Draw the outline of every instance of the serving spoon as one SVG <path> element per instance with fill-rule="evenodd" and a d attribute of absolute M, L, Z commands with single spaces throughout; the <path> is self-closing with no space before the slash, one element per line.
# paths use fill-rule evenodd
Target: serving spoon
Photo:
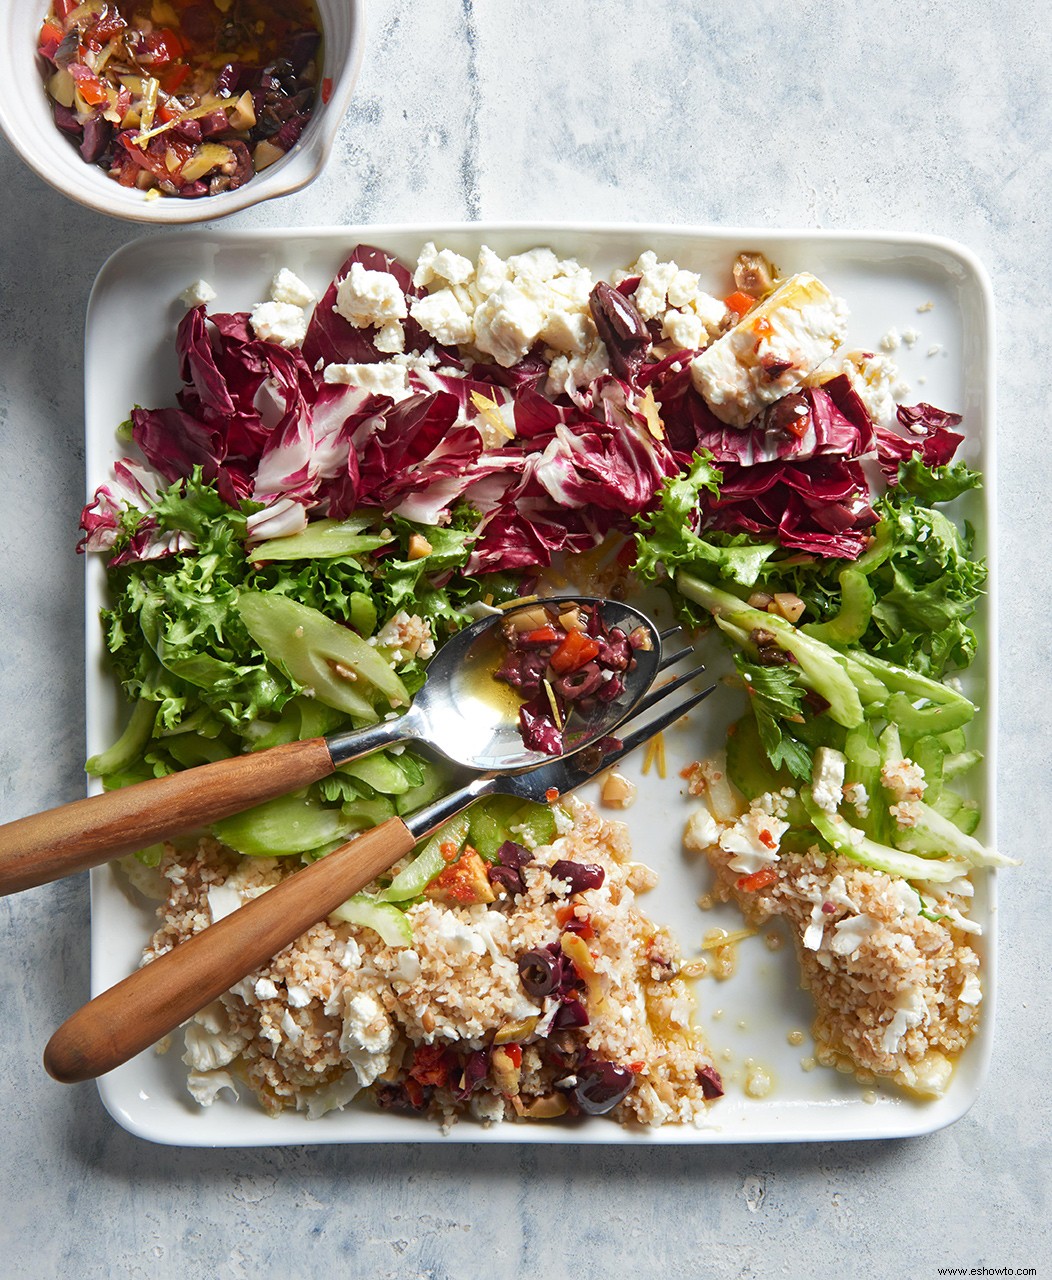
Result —
<path fill-rule="evenodd" d="M 645 642 L 634 649 L 635 664 L 624 674 L 624 690 L 609 702 L 597 701 L 587 714 L 575 709 L 575 738 L 563 754 L 574 754 L 612 733 L 647 693 L 662 663 L 662 635 L 647 615 L 623 602 L 576 596 L 539 598 L 514 604 L 476 620 L 443 645 L 428 666 L 426 681 L 404 715 L 359 729 L 291 743 L 200 766 L 77 801 L 0 826 L 0 896 L 48 882 L 204 826 L 327 777 L 344 764 L 397 742 L 416 741 L 429 745 L 453 763 L 482 773 L 523 771 L 551 761 L 552 755 L 526 748 L 517 725 L 520 700 L 509 687 L 493 678 L 503 656 L 498 625 L 523 612 L 548 605 L 565 611 L 577 604 L 601 609 L 604 626 L 629 634 L 642 627 Z"/>

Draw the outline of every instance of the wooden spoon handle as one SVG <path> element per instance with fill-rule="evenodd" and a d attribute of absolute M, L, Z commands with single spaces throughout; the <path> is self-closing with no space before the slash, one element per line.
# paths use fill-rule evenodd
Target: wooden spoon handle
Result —
<path fill-rule="evenodd" d="M 413 848 L 415 839 L 401 819 L 394 817 L 297 873 L 139 970 L 85 1005 L 55 1032 L 44 1051 L 44 1066 L 58 1082 L 72 1083 L 94 1078 L 119 1066 L 160 1039 L 267 961 Z"/>
<path fill-rule="evenodd" d="M 333 763 L 325 739 L 315 738 L 215 762 L 85 799 L 0 826 L 0 896 L 51 881 L 218 820 L 256 804 L 300 788 L 333 772 Z"/>

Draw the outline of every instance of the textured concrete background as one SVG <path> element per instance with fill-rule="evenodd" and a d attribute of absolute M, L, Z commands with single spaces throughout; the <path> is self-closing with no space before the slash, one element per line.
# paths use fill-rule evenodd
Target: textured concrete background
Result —
<path fill-rule="evenodd" d="M 1051 647 L 1043 626 L 1049 595 L 1048 297 L 1052 39 L 1032 0 L 781 4 L 771 0 L 575 3 L 372 0 L 363 78 L 326 175 L 306 191 L 230 221 L 243 227 L 463 219 L 625 220 L 919 231 L 958 237 L 986 261 L 998 298 L 1001 549 L 1001 843 L 1027 862 L 1001 878 L 1001 993 L 993 1075 L 974 1109 L 953 1128 L 919 1140 L 853 1145 L 664 1150 L 431 1147 L 188 1152 L 151 1147 L 128 1136 L 106 1117 L 93 1090 L 52 1085 L 37 1063 L 48 1034 L 86 996 L 89 930 L 86 876 L 0 903 L 0 1186 L 0 1274 L 7 1276 L 280 1277 L 334 1274 L 396 1279 L 482 1276 L 936 1277 L 940 1266 L 1052 1269 L 1049 1226 L 1049 1128 L 1044 1077 L 1048 975 L 1042 832 L 1049 819 Z M 0 506 L 0 817 L 14 817 L 79 794 L 83 784 L 82 565 L 72 553 L 83 487 L 82 318 L 90 284 L 104 257 L 140 232 L 66 204 L 0 144 L 0 433 L 3 479 Z M 136 333 L 134 318 L 114 338 L 114 359 Z"/>

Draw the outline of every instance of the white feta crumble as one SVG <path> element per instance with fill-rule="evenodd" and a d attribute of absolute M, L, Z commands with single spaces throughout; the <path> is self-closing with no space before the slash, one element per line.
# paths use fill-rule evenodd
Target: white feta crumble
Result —
<path fill-rule="evenodd" d="M 366 364 L 330 364 L 325 367 L 323 377 L 325 382 L 331 384 L 344 384 L 356 387 L 371 394 L 388 396 L 396 403 L 408 398 L 413 394 L 408 384 L 408 375 L 405 367 L 392 361 Z"/>
<path fill-rule="evenodd" d="M 911 987 L 898 995 L 892 1006 L 895 1011 L 891 1020 L 884 1029 L 881 1039 L 881 1047 L 884 1052 L 890 1054 L 897 1052 L 902 1039 L 908 1029 L 921 1024 L 926 1018 L 927 1011 L 922 992 L 918 987 Z"/>
<path fill-rule="evenodd" d="M 921 803 L 916 800 L 903 800 L 889 806 L 889 810 L 897 825 L 901 829 L 915 828 L 922 815 Z"/>
<path fill-rule="evenodd" d="M 870 815 L 868 790 L 862 782 L 854 782 L 843 787 L 843 798 L 854 807 L 859 817 L 864 819 Z"/>
<path fill-rule="evenodd" d="M 982 993 L 980 981 L 976 974 L 970 973 L 966 977 L 958 996 L 959 1003 L 975 1007 L 982 1001 Z"/>
<path fill-rule="evenodd" d="M 788 828 L 789 823 L 778 817 L 764 812 L 754 805 L 731 826 L 725 829 L 719 837 L 719 845 L 724 851 L 736 855 L 727 861 L 729 868 L 744 875 L 749 875 L 780 861 L 778 850 L 781 837 Z"/>
<path fill-rule="evenodd" d="M 360 992 L 347 1001 L 344 1013 L 339 1046 L 341 1052 L 350 1060 L 362 1088 L 370 1085 L 387 1067 L 396 1038 L 393 1022 L 376 999 L 368 993 Z"/>
<path fill-rule="evenodd" d="M 464 284 L 473 278 L 475 269 L 470 259 L 449 249 L 438 250 L 433 242 L 428 242 L 421 251 L 413 277 L 413 284 L 418 287 L 425 286 L 437 278 L 452 284 Z"/>
<path fill-rule="evenodd" d="M 511 273 L 507 263 L 487 246 L 483 245 L 479 251 L 475 272 L 475 285 L 484 297 L 496 291 L 509 278 Z"/>
<path fill-rule="evenodd" d="M 903 330 L 901 337 L 903 342 L 908 348 L 912 348 L 920 339 L 920 335 L 918 331 L 911 327 Z"/>
<path fill-rule="evenodd" d="M 880 343 L 881 349 L 889 353 L 899 348 L 902 338 L 897 329 L 892 327 L 880 338 Z"/>
<path fill-rule="evenodd" d="M 829 945 L 832 952 L 839 955 L 852 956 L 857 952 L 863 941 L 880 927 L 880 922 L 865 913 L 845 916 L 835 924 Z"/>
<path fill-rule="evenodd" d="M 402 323 L 396 319 L 391 319 L 382 324 L 377 331 L 373 341 L 377 351 L 387 354 L 402 354 L 405 350 L 405 332 Z"/>
<path fill-rule="evenodd" d="M 178 297 L 188 309 L 207 304 L 215 300 L 217 296 L 215 289 L 205 279 L 199 279 L 187 287 Z"/>
<path fill-rule="evenodd" d="M 448 953 L 461 959 L 469 955 L 483 955 L 486 950 L 485 941 L 477 931 L 463 924 L 453 912 L 448 910 L 440 913 L 437 929 L 437 940 Z"/>
<path fill-rule="evenodd" d="M 288 1005 L 293 1008 L 303 1008 L 310 1004 L 311 1000 L 310 994 L 306 988 L 301 985 L 295 984 L 293 985 L 288 985 L 286 989 Z"/>
<path fill-rule="evenodd" d="M 276 985 L 271 979 L 264 977 L 260 977 L 256 982 L 254 986 L 254 993 L 257 1000 L 272 999 L 277 998 L 279 993 Z"/>
<path fill-rule="evenodd" d="M 719 843 L 720 828 L 708 806 L 703 803 L 690 815 L 684 835 L 684 845 L 691 850 L 702 851 Z"/>
<path fill-rule="evenodd" d="M 398 952 L 395 968 L 395 975 L 406 982 L 414 982 L 418 980 L 422 971 L 420 957 L 416 951 L 410 948 L 405 948 Z"/>
<path fill-rule="evenodd" d="M 844 357 L 842 370 L 848 377 L 856 393 L 863 402 L 872 419 L 882 427 L 891 427 L 896 423 L 898 403 L 902 402 L 910 393 L 910 387 L 901 377 L 897 366 L 886 356 L 857 352 L 853 352 Z"/>
<path fill-rule="evenodd" d="M 411 317 L 442 346 L 453 346 L 474 341 L 474 329 L 472 316 L 464 309 L 451 289 L 444 288 L 413 302 L 410 309 Z"/>
<path fill-rule="evenodd" d="M 812 781 L 812 796 L 816 805 L 825 812 L 832 814 L 836 813 L 843 798 L 843 786 L 845 775 L 846 759 L 842 752 L 824 746 L 818 748 L 814 755 Z"/>
<path fill-rule="evenodd" d="M 283 267 L 274 276 L 270 287 L 269 296 L 271 301 L 290 304 L 305 309 L 312 305 L 316 300 L 316 294 L 307 284 L 288 268 Z"/>
<path fill-rule="evenodd" d="M 290 1043 L 295 1044 L 299 1042 L 302 1037 L 302 1030 L 293 1018 L 289 1009 L 287 1008 L 283 1010 L 280 1021 L 281 1029 Z"/>
<path fill-rule="evenodd" d="M 661 332 L 662 336 L 671 340 L 677 347 L 695 351 L 704 347 L 707 336 L 705 327 L 700 317 L 691 310 L 683 310 L 671 309 L 663 315 Z"/>
<path fill-rule="evenodd" d="M 519 285 L 510 281 L 503 284 L 478 307 L 474 314 L 475 344 L 479 350 L 491 356 L 503 367 L 511 367 L 527 354 L 541 334 L 546 318 L 541 309 Z"/>
<path fill-rule="evenodd" d="M 212 925 L 230 915 L 242 905 L 241 895 L 236 887 L 227 883 L 215 885 L 210 885 L 207 890 L 207 899 Z"/>
<path fill-rule="evenodd" d="M 270 301 L 254 305 L 250 315 L 250 324 L 257 338 L 289 348 L 300 345 L 306 336 L 308 321 L 307 313 L 299 306 L 286 302 Z"/>
<path fill-rule="evenodd" d="M 366 269 L 361 263 L 355 262 L 346 276 L 338 282 L 335 310 L 355 327 L 362 328 L 382 325 L 391 319 L 404 320 L 408 314 L 406 298 L 396 278 L 389 272 Z"/>

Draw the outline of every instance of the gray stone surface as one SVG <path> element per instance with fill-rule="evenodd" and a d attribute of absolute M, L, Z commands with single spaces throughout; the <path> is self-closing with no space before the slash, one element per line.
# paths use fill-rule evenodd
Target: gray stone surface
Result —
<path fill-rule="evenodd" d="M 948 1130 L 910 1141 L 707 1149 L 380 1147 L 197 1152 L 149 1147 L 113 1125 L 90 1086 L 63 1089 L 43 1075 L 38 1055 L 52 1029 L 85 998 L 89 956 L 86 876 L 0 902 L 0 1184 L 0 1276 L 279 1277 L 335 1274 L 389 1278 L 502 1276 L 935 1277 L 943 1266 L 1049 1269 L 1049 1127 L 1044 1078 L 1048 981 L 1044 824 L 1050 820 L 1049 552 L 1048 305 L 1052 38 L 1033 0 L 844 4 L 630 0 L 574 3 L 372 0 L 361 84 L 326 174 L 306 191 L 234 219 L 240 227 L 468 219 L 655 221 L 936 232 L 963 240 L 987 263 L 998 299 L 1000 478 L 1000 842 L 1026 864 L 1002 876 L 1000 1004 L 992 1076 L 972 1112 Z M 80 210 L 50 190 L 0 141 L 0 436 L 3 464 L 0 509 L 0 816 L 7 820 L 82 793 L 82 565 L 72 551 L 83 492 L 82 316 L 93 276 L 105 257 L 140 231 Z M 136 333 L 134 318 L 114 338 L 114 360 Z"/>

